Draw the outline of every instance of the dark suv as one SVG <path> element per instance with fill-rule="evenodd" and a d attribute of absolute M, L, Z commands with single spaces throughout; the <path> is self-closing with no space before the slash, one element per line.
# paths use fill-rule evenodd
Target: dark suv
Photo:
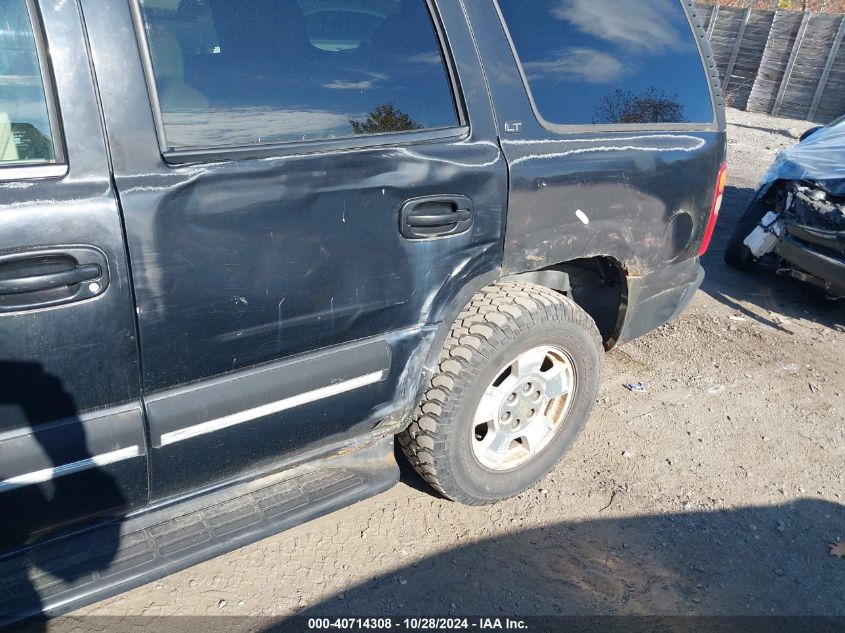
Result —
<path fill-rule="evenodd" d="M 387 489 L 398 480 L 394 438 L 424 479 L 447 498 L 470 504 L 487 504 L 522 491 L 550 471 L 583 426 L 595 401 L 603 350 L 644 334 L 681 312 L 704 277 L 699 261 L 714 227 L 724 184 L 725 124 L 715 65 L 691 2 L 676 0 L 76 0 L 0 0 L 0 461 L 0 620 L 64 611 L 145 582 Z"/>

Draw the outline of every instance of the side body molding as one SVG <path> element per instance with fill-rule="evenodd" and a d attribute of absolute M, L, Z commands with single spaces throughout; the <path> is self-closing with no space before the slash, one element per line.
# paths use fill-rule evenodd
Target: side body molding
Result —
<path fill-rule="evenodd" d="M 192 385 L 162 392 L 147 399 L 146 406 L 153 448 L 160 448 L 231 427 L 277 414 L 290 409 L 362 388 L 384 380 L 391 365 L 391 351 L 388 343 L 382 339 L 327 350 L 323 352 L 238 372 Z"/>

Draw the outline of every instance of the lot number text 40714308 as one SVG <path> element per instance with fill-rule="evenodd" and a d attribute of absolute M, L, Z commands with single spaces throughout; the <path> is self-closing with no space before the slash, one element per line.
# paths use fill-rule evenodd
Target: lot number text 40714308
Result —
<path fill-rule="evenodd" d="M 469 618 L 454 618 L 416 617 L 397 619 L 386 617 L 376 618 L 308 618 L 307 630 L 395 630 L 418 631 L 463 630 L 493 631 L 498 630 L 528 630 L 527 622 L 518 619 L 489 617 Z"/>

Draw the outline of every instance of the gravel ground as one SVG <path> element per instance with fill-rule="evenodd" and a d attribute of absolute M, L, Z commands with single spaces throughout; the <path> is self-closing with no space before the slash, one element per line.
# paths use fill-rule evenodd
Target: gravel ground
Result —
<path fill-rule="evenodd" d="M 776 151 L 793 143 L 808 124 L 731 110 L 729 120 L 731 177 L 720 228 L 705 262 L 708 279 L 682 318 L 607 356 L 604 383 L 594 415 L 563 463 L 544 481 L 518 497 L 488 508 L 467 508 L 432 496 L 413 473 L 405 469 L 403 483 L 382 495 L 80 611 L 76 615 L 213 615 L 491 614 L 496 615 L 617 614 L 845 614 L 845 560 L 831 556 L 829 544 L 845 540 L 845 377 L 845 309 L 820 309 L 796 283 L 763 272 L 747 276 L 728 269 L 721 259 L 728 235 Z M 647 394 L 629 393 L 624 383 L 647 382 Z"/>

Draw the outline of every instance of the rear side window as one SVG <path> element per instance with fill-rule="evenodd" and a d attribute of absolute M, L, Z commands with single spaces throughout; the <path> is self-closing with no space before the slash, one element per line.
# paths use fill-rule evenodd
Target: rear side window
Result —
<path fill-rule="evenodd" d="M 523 69 L 537 110 L 543 119 L 555 125 L 711 123 L 714 117 L 710 92 L 698 47 L 684 9 L 679 0 L 525 0 L 497 0 Z"/>
<path fill-rule="evenodd" d="M 32 23 L 24 0 L 0 0 L 0 165 L 53 162 L 55 155 L 45 93 Z"/>
<path fill-rule="evenodd" d="M 144 0 L 140 0 L 167 147 L 172 150 L 316 140 L 452 127 L 459 121 L 447 68 L 426 0 Z"/>

